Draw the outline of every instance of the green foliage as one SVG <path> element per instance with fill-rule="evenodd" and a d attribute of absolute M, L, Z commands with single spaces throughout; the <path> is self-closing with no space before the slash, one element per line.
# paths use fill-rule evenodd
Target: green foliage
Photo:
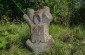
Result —
<path fill-rule="evenodd" d="M 78 25 L 83 23 L 85 23 L 84 20 L 85 22 L 85 18 L 84 15 L 85 17 L 84 10 L 85 12 L 85 8 L 84 4 L 85 6 L 85 1 L 83 0 L 42 0 L 39 2 L 29 2 L 29 0 L 22 0 L 24 1 L 20 0 L 8 0 L 10 1 L 6 0 L 7 1 L 3 0 L 0 0 L 0 9 L 1 13 L 0 11 L 0 17 L 2 17 L 3 15 L 7 15 L 6 16 L 10 17 L 10 19 L 12 22 L 15 18 L 18 22 L 18 20 L 24 20 L 22 19 L 21 18 L 24 13 L 25 13 L 27 8 L 32 8 L 36 10 L 40 9 L 42 6 L 49 6 L 51 10 L 51 12 L 54 18 L 52 22 L 52 23 L 57 24 L 62 24 L 66 26 L 73 25 L 77 25 L 78 23 Z"/>
<path fill-rule="evenodd" d="M 6 19 L 9 21 L 11 21 L 16 22 L 16 21 L 21 22 L 21 21 L 18 20 L 24 20 L 22 19 L 21 18 L 26 11 L 27 8 L 32 8 L 36 10 L 38 10 L 43 6 L 49 6 L 52 14 L 54 18 L 52 22 L 52 26 L 51 24 L 49 31 L 50 29 L 49 33 L 51 34 L 55 41 L 55 45 L 48 49 L 43 53 L 39 55 L 85 55 L 85 44 L 82 43 L 83 39 L 85 42 L 85 29 L 84 29 L 85 27 L 82 28 L 81 26 L 77 26 L 69 28 L 71 24 L 72 25 L 78 25 L 83 24 L 84 26 L 85 22 L 85 8 L 84 4 L 85 6 L 85 1 L 83 0 L 43 0 L 40 2 L 29 2 L 29 0 L 22 0 L 24 1 L 20 0 L 0 0 L 0 55 L 34 55 L 34 53 L 31 53 L 26 46 L 25 43 L 28 38 L 30 39 L 30 31 L 28 27 L 25 23 L 20 23 L 16 24 L 12 23 L 9 23 L 7 24 L 3 22 L 7 20 Z M 60 25 L 53 25 L 55 24 L 62 24 Z M 61 26 L 61 25 L 65 25 L 65 26 Z M 2 16 L 6 15 L 5 16 L 5 17 Z M 68 27 L 65 27 L 66 25 Z M 15 21 L 13 20 L 17 20 Z M 2 23 L 4 24 L 1 24 Z"/>
<path fill-rule="evenodd" d="M 55 41 L 55 45 L 54 45 L 47 49 L 46 50 L 43 54 L 42 52 L 42 55 L 77 55 L 77 54 L 81 55 L 85 55 L 85 52 L 84 54 L 85 50 L 85 46 L 84 48 L 85 44 L 82 43 L 82 39 L 83 41 L 85 37 L 85 30 L 80 26 L 70 28 L 64 27 L 66 26 L 55 25 L 51 25 L 49 31 L 51 32 L 49 32 L 52 36 Z M 0 54 L 1 55 L 24 55 L 22 54 L 29 55 L 34 55 L 34 53 L 30 52 L 28 48 L 26 47 L 25 43 L 28 38 L 30 39 L 30 32 L 28 26 L 24 23 L 20 24 L 14 24 L 0 25 L 0 32 L 1 30 L 0 35 L 0 41 L 2 41 L 2 43 L 0 43 L 0 47 L 1 46 L 5 49 L 1 49 Z"/>
<path fill-rule="evenodd" d="M 0 49 L 2 49 L 6 48 L 7 42 L 7 40 L 3 37 L 0 36 Z"/>

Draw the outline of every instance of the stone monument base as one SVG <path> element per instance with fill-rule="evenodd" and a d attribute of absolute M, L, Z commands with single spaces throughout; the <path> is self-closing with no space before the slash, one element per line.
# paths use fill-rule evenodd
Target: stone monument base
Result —
<path fill-rule="evenodd" d="M 41 43 L 34 43 L 32 42 L 28 39 L 26 42 L 27 47 L 29 47 L 32 51 L 36 53 L 40 52 L 44 52 L 48 47 L 54 44 L 54 40 L 53 39 L 49 39 L 46 43 L 42 42 L 44 43 L 39 42 Z"/>

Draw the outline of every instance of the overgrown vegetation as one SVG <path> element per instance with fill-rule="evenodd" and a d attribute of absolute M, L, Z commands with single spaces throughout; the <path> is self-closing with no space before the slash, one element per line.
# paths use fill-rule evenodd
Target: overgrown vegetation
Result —
<path fill-rule="evenodd" d="M 50 7 L 51 12 L 53 17 L 53 20 L 49 29 L 50 30 L 49 33 L 51 34 L 55 41 L 55 45 L 48 49 L 51 49 L 49 50 L 47 49 L 44 53 L 40 54 L 43 55 L 85 55 L 85 25 L 84 27 L 85 23 L 85 0 L 40 0 L 40 2 L 29 2 L 29 0 L 0 0 L 0 55 L 34 55 L 34 53 L 29 51 L 30 50 L 26 47 L 25 43 L 28 38 L 30 39 L 30 31 L 27 25 L 24 21 L 22 17 L 25 12 L 26 14 L 26 9 L 28 8 L 32 8 L 36 10 L 40 9 L 42 6 L 46 6 Z"/>
<path fill-rule="evenodd" d="M 22 17 L 22 16 L 26 11 L 27 8 L 32 8 L 36 10 L 40 9 L 42 6 L 49 6 L 51 10 L 52 16 L 53 14 L 54 20 L 51 22 L 54 24 L 62 24 L 66 26 L 77 25 L 84 25 L 85 23 L 85 8 L 84 4 L 85 6 L 85 1 L 83 0 L 42 0 L 39 2 L 29 2 L 29 0 L 22 0 L 24 1 L 20 0 L 0 0 L 0 16 L 2 21 L 4 18 L 5 22 L 12 21 L 18 21 L 23 20 Z M 0 23 L 2 23 L 1 20 Z"/>
<path fill-rule="evenodd" d="M 55 41 L 55 45 L 50 48 L 50 50 L 46 50 L 43 54 L 44 55 L 85 55 L 85 44 L 81 42 L 85 39 L 85 30 L 80 26 L 79 26 L 72 28 L 67 28 L 63 26 L 57 25 L 51 25 L 50 28 L 50 33 L 54 39 Z M 29 50 L 25 45 L 25 43 L 28 38 L 30 39 L 30 32 L 28 26 L 24 23 L 20 24 L 14 24 L 0 25 L 0 55 L 33 55 L 33 53 L 29 51 Z"/>

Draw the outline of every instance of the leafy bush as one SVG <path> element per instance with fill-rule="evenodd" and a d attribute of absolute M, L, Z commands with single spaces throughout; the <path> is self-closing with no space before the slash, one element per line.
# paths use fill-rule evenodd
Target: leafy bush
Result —
<path fill-rule="evenodd" d="M 8 43 L 6 39 L 4 37 L 0 37 L 0 49 L 2 49 L 6 48 L 7 43 Z"/>
<path fill-rule="evenodd" d="M 40 9 L 42 6 L 49 6 L 51 10 L 51 12 L 54 18 L 52 23 L 55 24 L 64 24 L 65 26 L 74 25 L 75 23 L 75 25 L 79 24 L 77 25 L 84 23 L 85 23 L 84 21 L 85 19 L 84 20 L 85 13 L 84 15 L 85 8 L 84 4 L 85 6 L 85 1 L 83 0 L 70 0 L 72 1 L 68 0 L 43 0 L 40 2 L 29 2 L 29 0 L 23 0 L 25 1 L 19 0 L 11 0 L 7 1 L 9 0 L 3 1 L 5 0 L 0 0 L 0 9 L 1 13 L 0 11 L 0 17 L 1 17 L 4 15 L 10 17 L 10 21 L 11 21 L 15 20 L 19 22 L 19 20 L 24 20 L 20 18 L 22 17 L 22 16 L 25 12 L 27 8 L 32 8 L 36 10 Z M 0 21 L 1 23 L 3 22 L 1 21 Z M 4 18 L 0 18 L 2 19 Z"/>

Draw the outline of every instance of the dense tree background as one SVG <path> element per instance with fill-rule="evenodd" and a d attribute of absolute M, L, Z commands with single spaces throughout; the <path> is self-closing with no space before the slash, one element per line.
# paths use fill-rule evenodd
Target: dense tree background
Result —
<path fill-rule="evenodd" d="M 27 7 L 28 8 L 32 8 L 36 10 L 41 8 L 41 7 L 45 5 L 50 7 L 52 15 L 53 15 L 54 19 L 52 23 L 57 24 L 62 24 L 66 26 L 73 25 L 77 25 L 84 24 L 85 22 L 85 5 L 84 7 L 85 3 L 85 0 L 42 0 L 39 2 L 28 2 L 31 0 L 22 0 L 24 1 L 20 0 L 0 0 L 0 18 L 1 16 L 0 20 L 2 20 L 4 15 L 10 18 L 9 20 L 11 21 L 16 20 L 23 20 L 22 17 L 22 16 L 25 12 Z"/>

